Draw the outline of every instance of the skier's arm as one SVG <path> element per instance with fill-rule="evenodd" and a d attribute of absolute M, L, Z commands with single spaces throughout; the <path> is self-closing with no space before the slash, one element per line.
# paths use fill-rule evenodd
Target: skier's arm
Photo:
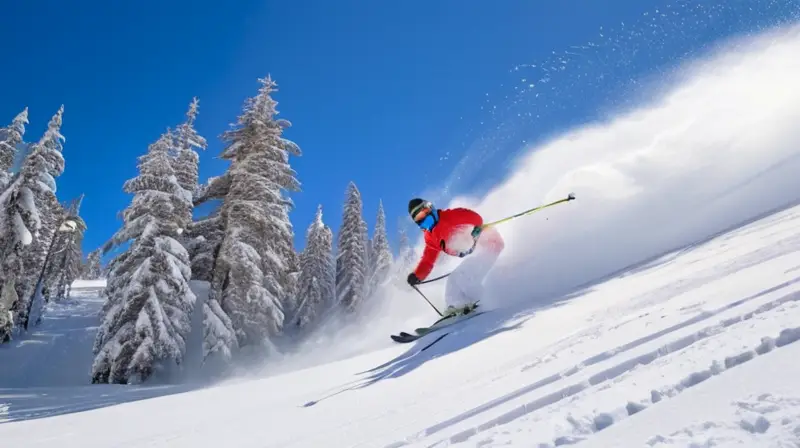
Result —
<path fill-rule="evenodd" d="M 451 255 L 460 257 L 464 257 L 472 253 L 477 243 L 477 239 L 482 229 L 483 221 L 482 217 L 476 212 L 470 209 L 464 208 L 456 208 L 451 210 L 451 213 L 456 220 L 461 223 L 474 226 L 472 232 L 472 236 L 475 241 L 470 249 L 463 251 L 454 253 L 448 252 Z"/>
<path fill-rule="evenodd" d="M 461 224 L 467 224 L 479 227 L 483 225 L 483 220 L 480 214 L 470 209 L 464 208 L 455 208 L 449 210 L 450 214 L 455 221 Z"/>
<path fill-rule="evenodd" d="M 426 244 L 424 250 L 422 257 L 414 271 L 417 278 L 421 281 L 425 279 L 429 275 L 433 269 L 434 265 L 439 253 L 439 249 L 433 246 Z"/>

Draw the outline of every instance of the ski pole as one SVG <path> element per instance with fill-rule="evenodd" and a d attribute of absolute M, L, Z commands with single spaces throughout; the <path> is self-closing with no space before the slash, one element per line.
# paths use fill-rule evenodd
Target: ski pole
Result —
<path fill-rule="evenodd" d="M 522 212 L 509 217 L 480 226 L 480 230 L 482 231 L 487 228 L 492 227 L 519 217 L 534 213 L 543 209 L 549 207 L 575 199 L 574 193 L 570 193 L 566 198 L 556 201 L 534 208 Z M 473 246 L 467 251 L 458 255 L 462 257 L 470 254 L 475 250 L 480 234 L 478 234 L 474 239 Z"/>
<path fill-rule="evenodd" d="M 570 201 L 575 199 L 574 193 L 569 193 L 568 197 L 540 206 L 536 207 L 502 219 L 482 225 L 481 228 L 482 230 L 511 220 L 519 217 L 527 215 L 558 204 Z"/>
<path fill-rule="evenodd" d="M 419 283 L 419 284 L 423 284 L 430 283 L 443 279 L 449 276 L 452 273 L 446 273 L 448 274 L 441 275 L 441 276 L 426 280 Z"/>
<path fill-rule="evenodd" d="M 438 314 L 443 317 L 443 315 L 422 292 L 418 289 L 416 285 L 412 285 L 412 286 L 422 297 L 437 313 Z"/>

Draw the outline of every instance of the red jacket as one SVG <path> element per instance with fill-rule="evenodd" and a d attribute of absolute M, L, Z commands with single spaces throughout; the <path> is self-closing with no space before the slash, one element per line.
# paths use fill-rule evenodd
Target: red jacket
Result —
<path fill-rule="evenodd" d="M 439 210 L 439 221 L 433 228 L 431 232 L 424 231 L 425 248 L 422 257 L 417 266 L 414 272 L 419 280 L 424 280 L 431 272 L 438 257 L 440 252 L 444 251 L 447 253 L 447 243 L 453 232 L 462 226 L 466 226 L 468 232 L 471 231 L 473 226 L 479 226 L 483 225 L 483 220 L 481 216 L 472 210 L 464 208 L 449 209 Z"/>

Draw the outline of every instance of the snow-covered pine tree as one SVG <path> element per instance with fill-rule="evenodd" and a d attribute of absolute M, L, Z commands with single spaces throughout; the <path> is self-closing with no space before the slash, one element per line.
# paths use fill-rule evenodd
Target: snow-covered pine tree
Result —
<path fill-rule="evenodd" d="M 198 114 L 199 100 L 195 97 L 192 101 L 186 114 L 186 121 L 177 128 L 175 132 L 175 136 L 174 147 L 172 153 L 172 159 L 173 169 L 180 185 L 185 189 L 190 192 L 193 198 L 197 195 L 198 185 L 199 155 L 194 148 L 207 149 L 207 143 L 206 139 L 198 134 L 194 127 L 194 123 Z"/>
<path fill-rule="evenodd" d="M 11 176 L 11 170 L 17 155 L 18 150 L 17 146 L 22 143 L 25 130 L 25 125 L 28 124 L 28 108 L 26 107 L 23 111 L 19 113 L 8 127 L 0 129 L 0 190 L 4 189 L 10 180 Z"/>
<path fill-rule="evenodd" d="M 298 305 L 294 311 L 291 325 L 301 328 L 306 328 L 318 321 L 320 315 L 333 305 L 335 293 L 335 261 L 333 255 L 333 237 L 332 230 L 324 224 L 322 217 L 322 206 L 320 205 L 314 220 L 307 230 L 306 235 L 306 246 L 300 256 L 301 272 L 299 277 L 297 297 Z"/>
<path fill-rule="evenodd" d="M 190 316 L 196 299 L 189 287 L 190 271 L 188 254 L 175 238 L 187 224 L 187 209 L 191 209 L 191 197 L 179 184 L 169 161 L 170 136 L 164 133 L 158 141 L 150 145 L 146 154 L 139 159 L 139 175 L 124 184 L 124 191 L 134 194 L 131 205 L 123 212 L 123 226 L 104 247 L 105 252 L 116 246 L 130 242 L 129 247 L 111 263 L 106 292 L 108 300 L 94 346 L 95 357 L 91 374 L 93 383 L 128 383 L 145 381 L 155 372 L 167 368 L 172 362 L 180 366 L 185 353 L 186 338 L 190 330 Z"/>
<path fill-rule="evenodd" d="M 43 270 L 41 279 L 42 283 L 42 297 L 46 303 L 56 296 L 57 285 L 61 274 L 62 264 L 65 259 L 66 249 L 69 241 L 67 232 L 55 232 L 53 236 Z M 68 206 L 61 205 L 60 203 L 54 213 L 56 217 L 55 222 L 61 223 L 69 214 Z"/>
<path fill-rule="evenodd" d="M 24 236 L 19 232 L 24 226 L 22 218 L 15 209 L 20 206 L 16 202 L 19 198 L 19 187 L 23 179 L 17 178 L 15 185 L 9 185 L 13 176 L 10 171 L 17 156 L 18 146 L 22 142 L 25 131 L 25 126 L 28 122 L 28 111 L 27 107 L 17 115 L 8 127 L 0 129 L 0 192 L 0 206 L 4 211 L 0 217 L 0 264 L 0 317 L 0 344 L 9 341 L 13 330 L 14 320 L 14 314 L 12 310 L 17 304 L 18 298 L 15 288 L 16 278 L 22 273 L 21 248 Z"/>
<path fill-rule="evenodd" d="M 223 224 L 219 216 L 219 210 L 215 210 L 211 215 L 199 219 L 188 226 L 184 234 L 184 244 L 189 254 L 191 260 L 192 274 L 192 280 L 211 281 L 216 255 L 224 233 Z"/>
<path fill-rule="evenodd" d="M 336 267 L 336 285 L 337 303 L 344 311 L 353 312 L 361 305 L 364 297 L 367 268 L 367 247 L 368 241 L 365 222 L 363 218 L 363 208 L 361 195 L 354 182 L 350 182 L 347 188 L 341 228 L 338 233 Z"/>
<path fill-rule="evenodd" d="M 18 241 L 27 242 L 24 252 L 18 244 L 9 265 L 17 273 L 4 275 L 5 279 L 14 278 L 18 299 L 12 310 L 15 315 L 16 323 L 21 327 L 27 328 L 33 297 L 40 279 L 56 230 L 60 227 L 59 216 L 60 205 L 55 194 L 56 188 L 55 178 L 64 171 L 64 159 L 62 153 L 62 142 L 64 138 L 60 131 L 64 109 L 63 104 L 50 121 L 45 133 L 23 160 L 20 173 L 5 192 L 9 193 L 12 205 L 6 208 L 15 225 Z M 18 261 L 12 259 L 17 257 L 21 259 L 21 269 Z"/>
<path fill-rule="evenodd" d="M 193 280 L 212 281 L 212 274 L 221 242 L 224 235 L 224 223 L 220 214 L 221 206 L 217 205 L 205 216 L 199 218 L 186 229 L 186 243 L 192 262 L 192 270 Z M 221 204 L 230 190 L 231 177 L 226 173 L 220 176 L 211 177 L 205 184 L 199 186 L 194 201 L 195 210 L 202 206 L 217 203 Z"/>
<path fill-rule="evenodd" d="M 231 320 L 220 305 L 222 287 L 225 279 L 214 275 L 222 241 L 225 235 L 225 228 L 221 213 L 221 207 L 217 206 L 208 215 L 197 220 L 189 225 L 184 233 L 186 246 L 191 260 L 192 280 L 206 281 L 210 283 L 209 294 L 203 305 L 203 359 L 218 353 L 224 361 L 231 357 L 233 351 L 238 345 Z M 221 176 L 212 177 L 203 185 L 199 186 L 194 202 L 196 208 L 212 201 L 221 203 L 230 190 L 230 175 L 226 173 Z"/>
<path fill-rule="evenodd" d="M 199 101 L 195 96 L 190 104 L 186 116 L 186 121 L 177 128 L 174 134 L 171 162 L 179 183 L 191 196 L 193 206 L 200 193 L 199 182 L 199 155 L 195 149 L 207 149 L 207 140 L 198 134 L 194 127 L 194 123 L 198 115 Z M 207 247 L 208 238 L 216 236 L 215 241 L 219 242 L 219 235 L 210 235 L 214 232 L 220 233 L 219 226 L 212 223 L 205 222 L 198 227 L 191 220 L 180 236 L 179 241 L 188 251 L 192 267 L 192 279 L 204 280 L 209 281 L 213 265 L 208 260 L 209 251 Z M 188 211 L 193 216 L 193 208 Z"/>
<path fill-rule="evenodd" d="M 102 270 L 101 263 L 102 253 L 101 249 L 96 249 L 88 254 L 82 271 L 81 278 L 87 280 L 96 280 L 102 278 Z"/>
<path fill-rule="evenodd" d="M 282 190 L 299 191 L 299 183 L 288 161 L 290 155 L 301 155 L 300 147 L 281 136 L 284 128 L 290 125 L 288 121 L 275 118 L 277 102 L 270 97 L 276 86 L 270 77 L 258 80 L 263 84 L 256 96 L 247 100 L 243 112 L 238 119 L 238 127 L 223 134 L 223 138 L 228 144 L 221 156 L 232 163 L 220 182 L 228 186 L 220 211 L 220 217 L 224 224 L 224 235 L 217 258 L 208 302 L 212 304 L 216 301 L 232 323 L 239 347 L 254 345 L 271 345 L 272 338 L 281 333 L 284 319 L 283 305 L 292 294 L 292 276 L 298 264 L 293 245 L 293 230 L 288 215 L 293 202 L 282 194 Z M 214 335 L 213 350 L 222 348 Z M 207 331 L 218 331 L 222 328 L 207 326 Z M 232 347 L 224 347 L 224 352 L 228 353 Z"/>
<path fill-rule="evenodd" d="M 16 284 L 24 273 L 23 258 L 24 251 L 32 242 L 34 233 L 38 230 L 39 217 L 32 200 L 32 193 L 22 182 L 26 180 L 21 174 L 1 195 L 3 213 L 0 229 L 0 250 L 2 250 L 2 269 L 0 281 L 2 285 L 2 292 L 0 292 L 0 343 L 10 341 L 14 325 L 21 310 L 26 310 L 25 304 L 19 304 L 19 296 L 16 290 Z"/>
<path fill-rule="evenodd" d="M 79 278 L 82 268 L 82 244 L 86 227 L 84 220 L 76 215 L 78 227 L 75 231 L 69 233 L 70 238 L 65 257 L 63 274 L 60 278 L 60 282 L 57 285 L 57 293 L 56 298 L 69 298 L 73 282 Z"/>
<path fill-rule="evenodd" d="M 214 276 L 222 241 L 225 235 L 225 223 L 220 212 L 222 207 L 217 206 L 208 215 L 197 220 L 188 226 L 185 233 L 187 250 L 191 258 L 192 280 L 206 281 L 210 283 L 209 294 L 203 305 L 203 360 L 218 353 L 224 361 L 230 358 L 234 349 L 239 348 L 231 320 L 220 305 L 222 288 L 225 280 L 220 275 Z M 221 176 L 211 177 L 206 184 L 200 186 L 194 202 L 196 208 L 212 201 L 221 203 L 230 190 L 230 175 L 226 173 Z"/>
<path fill-rule="evenodd" d="M 78 278 L 82 270 L 82 251 L 81 247 L 86 227 L 84 220 L 79 216 L 80 208 L 83 199 L 83 195 L 72 201 L 61 213 L 63 218 L 59 221 L 63 222 L 68 219 L 69 225 L 75 227 L 67 229 L 72 231 L 56 232 L 47 264 L 45 268 L 43 279 L 44 284 L 43 295 L 46 301 L 63 299 L 69 297 L 70 288 L 74 280 Z"/>
<path fill-rule="evenodd" d="M 128 279 L 125 275 L 116 275 L 117 271 L 122 272 L 126 269 L 131 268 L 125 266 L 125 262 L 130 255 L 130 251 L 125 251 L 111 259 L 105 268 L 104 276 L 106 279 L 106 285 L 101 294 L 105 299 L 98 315 L 101 322 L 105 320 L 108 313 L 117 303 L 119 297 L 118 290 L 126 286 Z M 112 240 L 106 242 L 103 246 L 99 248 L 101 255 L 106 255 L 117 244 Z M 95 354 L 99 349 L 98 343 L 101 340 L 96 336 L 94 350 Z"/>
<path fill-rule="evenodd" d="M 0 290 L 0 344 L 10 341 L 13 333 L 14 316 L 10 309 L 17 300 L 17 296 L 12 282 L 5 282 Z"/>
<path fill-rule="evenodd" d="M 370 246 L 370 253 L 367 282 L 367 298 L 384 286 L 389 279 L 393 258 L 386 231 L 385 216 L 384 209 L 381 201 L 380 201 L 372 240 Z"/>

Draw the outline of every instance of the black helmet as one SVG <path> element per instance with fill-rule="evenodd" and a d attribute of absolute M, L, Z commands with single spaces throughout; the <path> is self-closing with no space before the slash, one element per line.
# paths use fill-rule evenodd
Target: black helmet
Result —
<path fill-rule="evenodd" d="M 414 218 L 414 215 L 423 209 L 428 208 L 432 209 L 433 207 L 432 203 L 423 199 L 419 198 L 414 198 L 409 201 L 408 206 L 408 212 L 412 219 Z"/>

